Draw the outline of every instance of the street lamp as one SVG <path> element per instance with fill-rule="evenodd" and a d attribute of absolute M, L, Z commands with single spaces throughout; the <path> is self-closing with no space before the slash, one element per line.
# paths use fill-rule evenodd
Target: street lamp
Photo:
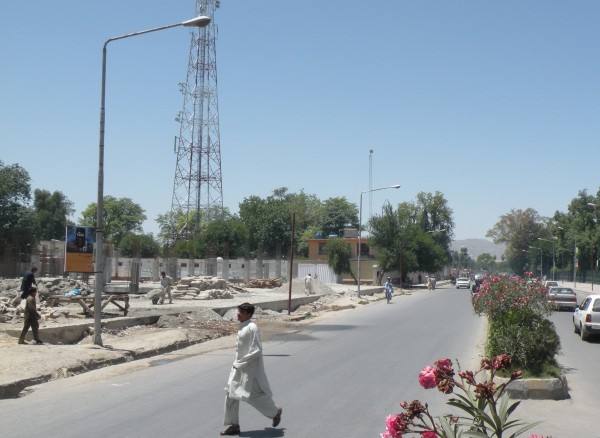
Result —
<path fill-rule="evenodd" d="M 362 220 L 362 198 L 363 194 L 381 190 L 392 189 L 399 189 L 402 185 L 393 185 L 391 186 L 367 190 L 360 193 L 359 214 L 358 244 L 358 256 L 357 261 L 358 281 L 358 285 L 357 292 L 359 298 L 360 296 L 361 274 L 360 266 L 361 256 L 361 242 Z"/>
<path fill-rule="evenodd" d="M 573 235 L 574 242 L 573 263 L 573 279 L 574 287 L 576 287 L 576 280 L 577 260 L 577 252 L 576 237 L 574 232 Z M 557 226 L 557 228 L 565 232 L 565 228 L 561 227 L 562 226 Z"/>
<path fill-rule="evenodd" d="M 594 280 L 594 272 L 593 259 L 592 261 L 592 276 L 591 288 L 593 292 Z M 595 211 L 594 213 L 594 227 L 596 227 L 597 223 L 597 219 Z M 595 208 L 596 206 L 596 204 L 591 202 L 588 202 L 587 205 Z M 597 259 L 596 262 L 596 268 L 598 264 L 598 263 Z M 597 248 L 595 248 L 596 250 L 596 258 L 597 256 Z"/>
<path fill-rule="evenodd" d="M 104 288 L 105 281 L 104 274 L 104 266 L 103 239 L 104 235 L 103 224 L 103 209 L 104 161 L 105 107 L 107 45 L 113 41 L 158 31 L 180 26 L 191 27 L 206 27 L 211 21 L 210 17 L 203 16 L 199 16 L 192 19 L 178 23 L 114 37 L 106 40 L 103 47 L 102 64 L 101 95 L 100 121 L 99 136 L 99 158 L 97 208 L 96 237 L 96 260 L 95 279 L 96 277 L 94 308 L 94 344 L 98 345 L 102 345 L 101 334 L 101 295 Z"/>
<path fill-rule="evenodd" d="M 553 272 L 552 279 L 554 282 L 555 278 L 555 268 L 556 270 L 555 261 L 555 238 L 552 240 L 540 238 L 538 238 L 538 240 L 543 241 L 550 242 L 552 243 L 553 257 Z"/>
<path fill-rule="evenodd" d="M 540 250 L 540 278 L 543 279 L 543 252 L 542 248 L 537 247 L 529 246 L 530 249 L 535 249 Z"/>

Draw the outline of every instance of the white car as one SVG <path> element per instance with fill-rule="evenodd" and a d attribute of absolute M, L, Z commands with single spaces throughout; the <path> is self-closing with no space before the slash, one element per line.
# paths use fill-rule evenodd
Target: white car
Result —
<path fill-rule="evenodd" d="M 575 333 L 579 333 L 582 340 L 587 340 L 590 335 L 600 334 L 600 295 L 588 295 L 578 307 L 576 307 L 573 316 L 573 321 Z"/>
<path fill-rule="evenodd" d="M 469 289 L 470 287 L 470 281 L 468 278 L 464 277 L 460 277 L 456 279 L 456 288 L 458 289 L 462 287 Z"/>

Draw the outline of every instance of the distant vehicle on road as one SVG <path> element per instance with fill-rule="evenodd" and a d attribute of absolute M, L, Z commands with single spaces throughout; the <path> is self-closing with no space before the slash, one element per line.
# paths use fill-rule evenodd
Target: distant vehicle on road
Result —
<path fill-rule="evenodd" d="M 471 291 L 471 295 L 474 296 L 478 294 L 479 292 L 479 290 L 484 280 L 483 278 L 477 278 L 477 276 L 470 287 Z"/>
<path fill-rule="evenodd" d="M 559 286 L 558 282 L 554 281 L 545 281 L 544 283 L 544 287 L 548 290 L 552 287 L 557 287 Z"/>
<path fill-rule="evenodd" d="M 548 291 L 548 301 L 554 308 L 561 309 L 565 308 L 573 310 L 577 307 L 577 301 L 575 292 L 571 288 L 563 287 L 550 287 Z"/>
<path fill-rule="evenodd" d="M 582 303 L 575 309 L 573 316 L 574 332 L 580 334 L 582 340 L 587 340 L 591 335 L 600 334 L 600 295 L 590 295 L 584 299 Z"/>
<path fill-rule="evenodd" d="M 469 278 L 465 277 L 458 277 L 456 281 L 456 288 L 458 289 L 463 287 L 469 289 L 470 285 L 470 281 Z"/>

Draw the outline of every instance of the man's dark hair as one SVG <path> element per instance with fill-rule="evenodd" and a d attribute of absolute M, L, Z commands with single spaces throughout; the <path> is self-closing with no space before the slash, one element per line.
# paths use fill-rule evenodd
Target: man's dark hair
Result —
<path fill-rule="evenodd" d="M 165 275 L 166 277 L 166 273 L 167 272 L 163 271 L 162 270 L 161 275 Z"/>
<path fill-rule="evenodd" d="M 237 308 L 241 311 L 248 314 L 253 315 L 255 311 L 255 306 L 251 304 L 246 302 L 246 303 L 239 304 Z"/>

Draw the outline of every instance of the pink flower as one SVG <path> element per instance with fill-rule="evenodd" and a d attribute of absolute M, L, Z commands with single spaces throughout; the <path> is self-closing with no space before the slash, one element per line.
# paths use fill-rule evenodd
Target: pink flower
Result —
<path fill-rule="evenodd" d="M 390 415 L 386 419 L 386 432 L 380 434 L 381 438 L 402 438 L 402 432 L 405 430 L 401 421 L 399 421 L 399 415 L 394 416 Z"/>
<path fill-rule="evenodd" d="M 419 374 L 419 378 L 418 379 L 421 386 L 426 389 L 431 389 L 436 387 L 437 383 L 436 370 L 430 366 L 426 366 Z"/>
<path fill-rule="evenodd" d="M 437 434 L 435 432 L 431 431 L 425 431 L 421 434 L 422 438 L 437 438 Z"/>
<path fill-rule="evenodd" d="M 441 371 L 449 375 L 453 375 L 454 373 L 453 369 L 452 368 L 452 361 L 447 358 L 443 358 L 445 359 L 440 359 L 435 362 L 436 367 Z"/>

